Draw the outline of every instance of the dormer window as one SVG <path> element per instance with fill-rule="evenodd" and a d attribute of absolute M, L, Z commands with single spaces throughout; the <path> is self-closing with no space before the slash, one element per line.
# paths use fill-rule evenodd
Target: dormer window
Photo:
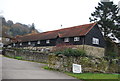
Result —
<path fill-rule="evenodd" d="M 46 43 L 49 44 L 50 42 L 50 40 L 46 40 Z"/>
<path fill-rule="evenodd" d="M 28 42 L 28 45 L 31 45 L 31 42 Z"/>
<path fill-rule="evenodd" d="M 40 41 L 37 41 L 37 44 L 40 44 Z"/>
<path fill-rule="evenodd" d="M 93 44 L 95 44 L 99 45 L 99 39 L 97 38 L 93 38 L 92 42 L 93 40 Z"/>
<path fill-rule="evenodd" d="M 78 37 L 74 37 L 74 41 L 79 41 L 81 39 Z"/>
<path fill-rule="evenodd" d="M 69 42 L 69 38 L 64 38 L 64 42 Z"/>
<path fill-rule="evenodd" d="M 20 46 L 22 46 L 22 43 L 20 43 Z"/>

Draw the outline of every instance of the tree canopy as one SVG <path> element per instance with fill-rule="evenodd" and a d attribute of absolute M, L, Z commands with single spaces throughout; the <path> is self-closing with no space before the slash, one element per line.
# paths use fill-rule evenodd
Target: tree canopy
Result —
<path fill-rule="evenodd" d="M 96 8 L 95 6 L 95 11 L 92 13 L 91 14 L 92 17 L 88 18 L 90 19 L 90 22 L 98 22 L 98 26 L 99 26 L 101 30 L 104 34 L 105 38 L 106 36 L 107 38 L 109 33 L 113 33 L 117 38 L 120 36 L 120 29 L 119 31 L 120 27 L 120 15 L 118 15 L 119 9 L 119 7 L 112 2 L 100 2 Z"/>

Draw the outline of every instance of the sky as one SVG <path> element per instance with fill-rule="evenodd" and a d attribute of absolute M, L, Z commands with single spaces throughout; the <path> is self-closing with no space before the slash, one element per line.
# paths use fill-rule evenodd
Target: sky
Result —
<path fill-rule="evenodd" d="M 7 20 L 12 20 L 14 23 L 19 22 L 26 25 L 34 23 L 35 24 L 35 28 L 42 31 L 42 32 L 54 30 L 63 28 L 75 26 L 85 24 L 91 23 L 89 22 L 89 18 L 91 15 L 91 13 L 95 11 L 95 7 L 99 4 L 97 3 L 101 1 L 99 0 L 0 0 L 0 15 L 2 15 Z M 120 0 L 113 0 L 113 2 L 117 5 Z M 61 26 L 62 24 L 62 28 Z"/>

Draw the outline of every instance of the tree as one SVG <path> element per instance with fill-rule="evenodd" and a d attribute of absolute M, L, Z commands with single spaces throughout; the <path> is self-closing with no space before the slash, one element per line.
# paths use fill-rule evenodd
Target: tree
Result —
<path fill-rule="evenodd" d="M 13 22 L 12 20 L 8 20 L 7 23 L 7 25 L 11 27 L 14 23 Z"/>
<path fill-rule="evenodd" d="M 97 22 L 98 22 L 98 25 L 103 33 L 104 33 L 104 37 L 108 37 L 109 32 L 110 33 L 112 33 L 117 37 L 118 37 L 120 32 L 118 30 L 120 27 L 120 23 L 119 25 L 120 21 L 120 16 L 118 15 L 119 9 L 119 7 L 112 2 L 102 2 L 98 3 L 98 6 L 94 8 L 96 9 L 95 12 L 91 13 L 92 19 L 91 17 L 89 18 L 91 23 L 92 21 Z"/>
<path fill-rule="evenodd" d="M 35 30 L 35 26 L 33 22 L 31 28 L 30 26 L 31 30 Z"/>
<path fill-rule="evenodd" d="M 35 28 L 35 26 L 33 22 L 32 25 L 30 28 L 30 33 L 38 33 L 38 32 Z"/>

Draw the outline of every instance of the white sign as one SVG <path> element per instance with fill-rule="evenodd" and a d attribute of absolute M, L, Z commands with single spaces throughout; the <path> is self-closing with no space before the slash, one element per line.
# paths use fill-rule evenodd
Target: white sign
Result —
<path fill-rule="evenodd" d="M 82 73 L 82 70 L 81 65 L 75 64 L 73 64 L 73 73 Z"/>

